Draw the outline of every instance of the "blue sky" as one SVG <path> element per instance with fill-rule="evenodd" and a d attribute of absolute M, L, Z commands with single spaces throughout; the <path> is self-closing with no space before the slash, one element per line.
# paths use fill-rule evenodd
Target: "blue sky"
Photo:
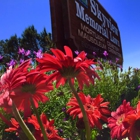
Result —
<path fill-rule="evenodd" d="M 18 37 L 20 37 L 25 28 L 29 27 L 30 25 L 34 25 L 38 32 L 38 33 L 42 31 L 44 27 L 46 28 L 47 32 L 51 32 L 51 24 L 50 13 L 49 0 L 11 0 L 0 0 L 0 19 L 1 17 L 0 24 L 0 40 L 9 38 L 16 33 Z M 114 19 L 117 23 L 121 34 L 121 40 L 123 52 L 124 61 L 123 66 L 125 71 L 130 66 L 134 68 L 140 68 L 140 58 L 139 60 L 140 54 L 140 14 L 139 16 L 140 10 L 140 0 L 133 0 L 135 1 L 129 0 L 98 0 L 100 3 L 108 12 Z"/>

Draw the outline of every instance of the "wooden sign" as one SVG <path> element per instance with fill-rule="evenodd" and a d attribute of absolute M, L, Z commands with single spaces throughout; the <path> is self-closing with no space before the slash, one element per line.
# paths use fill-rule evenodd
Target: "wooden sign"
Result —
<path fill-rule="evenodd" d="M 95 52 L 97 56 L 101 58 L 106 58 L 103 54 L 104 51 L 107 51 L 109 55 L 108 54 L 108 59 L 113 61 L 114 63 L 118 57 L 119 61 L 119 65 L 123 65 L 123 58 L 121 42 L 120 34 L 119 29 L 116 22 L 114 20 L 102 6 L 97 0 L 50 0 L 51 17 L 52 25 L 52 34 L 54 42 L 56 43 L 56 47 L 62 50 L 64 45 L 68 45 L 73 51 L 79 50 L 77 51 L 83 51 L 83 50 L 87 53 L 87 57 L 94 58 L 93 52 Z"/>

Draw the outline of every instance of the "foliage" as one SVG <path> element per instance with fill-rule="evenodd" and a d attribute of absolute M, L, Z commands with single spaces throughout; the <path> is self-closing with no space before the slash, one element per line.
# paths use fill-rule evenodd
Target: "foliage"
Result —
<path fill-rule="evenodd" d="M 44 28 L 42 32 L 38 33 L 34 26 L 32 25 L 25 29 L 22 34 L 21 37 L 17 37 L 17 35 L 16 34 L 12 36 L 8 39 L 4 40 L 0 40 L 0 56 L 1 54 L 4 58 L 0 61 L 0 65 L 5 67 L 6 63 L 7 63 L 11 60 L 9 59 L 19 59 L 19 54 L 17 53 L 19 48 L 19 47 L 25 49 L 27 52 L 27 50 L 31 50 L 31 55 L 28 57 L 34 57 L 33 51 L 37 51 L 42 48 L 43 52 L 49 52 L 50 54 L 50 48 L 55 48 L 55 46 L 53 42 L 52 41 L 52 37 L 50 33 L 47 33 L 46 29 Z"/>
<path fill-rule="evenodd" d="M 89 94 L 93 97 L 100 93 L 104 99 L 110 102 L 110 108 L 111 110 L 115 110 L 122 102 L 125 99 L 130 102 L 134 99 L 138 97 L 139 90 L 136 90 L 136 88 L 140 83 L 140 70 L 129 68 L 128 71 L 123 72 L 120 68 L 115 65 L 110 65 L 110 64 L 107 60 L 106 62 L 102 60 L 101 59 L 102 68 L 104 69 L 100 70 L 97 70 L 100 78 L 100 80 L 96 80 L 95 83 L 97 83 L 93 86 L 94 85 L 90 85 L 90 87 L 85 87 L 84 92 Z M 135 103 L 136 105 L 136 102 Z"/>
<path fill-rule="evenodd" d="M 53 119 L 55 120 L 55 125 L 56 127 L 59 131 L 59 135 L 65 138 L 68 138 L 72 140 L 78 140 L 79 136 L 78 135 L 78 131 L 76 127 L 76 120 L 72 119 L 66 112 L 67 107 L 66 106 L 67 103 L 69 99 L 72 95 L 72 94 L 68 86 L 69 85 L 65 85 L 65 86 L 62 87 L 62 86 L 57 89 L 56 87 L 53 91 L 52 91 L 46 94 L 49 97 L 50 101 L 45 104 L 40 103 L 40 107 L 38 109 L 40 113 L 43 112 L 47 115 L 50 120 Z"/>

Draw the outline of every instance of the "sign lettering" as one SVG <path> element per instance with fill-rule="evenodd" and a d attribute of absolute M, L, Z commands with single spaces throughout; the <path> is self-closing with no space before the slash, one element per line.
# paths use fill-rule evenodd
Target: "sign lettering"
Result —
<path fill-rule="evenodd" d="M 99 57 L 103 58 L 103 52 L 106 50 L 110 54 L 109 59 L 115 62 L 116 58 L 120 58 L 119 64 L 122 65 L 123 61 L 123 57 L 121 44 L 120 33 L 117 24 L 114 20 L 107 12 L 97 0 L 50 0 L 52 22 L 52 25 L 53 37 L 57 47 L 61 49 L 64 45 L 66 45 L 70 46 L 73 51 L 77 50 L 80 51 L 85 50 L 83 51 L 87 52 L 88 56 L 92 58 L 93 57 L 92 52 L 96 52 L 97 53 Z M 60 45 L 62 45 L 63 46 L 61 48 Z"/>

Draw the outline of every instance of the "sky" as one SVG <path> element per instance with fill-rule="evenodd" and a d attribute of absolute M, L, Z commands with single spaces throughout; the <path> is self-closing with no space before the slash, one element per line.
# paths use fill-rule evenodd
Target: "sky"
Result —
<path fill-rule="evenodd" d="M 28 27 L 34 24 L 35 30 L 36 28 L 39 34 L 42 31 L 44 27 L 46 28 L 47 32 L 52 32 L 51 25 L 50 9 L 49 0 L 0 0 L 0 40 L 7 39 L 9 39 L 11 36 L 16 34 L 19 38 L 27 26 Z M 140 0 L 98 0 L 99 2 L 113 18 L 117 23 L 120 31 L 122 48 L 123 52 L 123 60 L 124 58 L 123 66 L 123 70 L 127 70 L 129 66 L 133 67 L 134 68 L 140 68 L 140 32 Z"/>

